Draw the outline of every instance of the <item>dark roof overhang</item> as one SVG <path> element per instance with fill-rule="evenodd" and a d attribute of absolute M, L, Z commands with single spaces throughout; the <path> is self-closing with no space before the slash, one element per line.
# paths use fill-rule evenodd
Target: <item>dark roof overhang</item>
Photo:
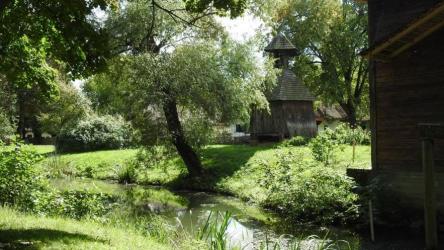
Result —
<path fill-rule="evenodd" d="M 401 28 L 401 29 L 387 37 L 387 38 L 377 42 L 374 45 L 360 53 L 364 57 L 370 59 L 386 61 L 395 57 L 416 44 L 436 31 L 444 27 L 444 2 L 441 2 L 432 8 L 416 18 L 416 19 Z"/>

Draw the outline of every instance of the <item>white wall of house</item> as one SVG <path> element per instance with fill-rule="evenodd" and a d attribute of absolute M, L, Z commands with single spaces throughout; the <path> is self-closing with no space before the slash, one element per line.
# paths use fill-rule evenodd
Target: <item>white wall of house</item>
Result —
<path fill-rule="evenodd" d="M 323 131 L 327 128 L 334 130 L 335 128 L 341 124 L 341 122 L 337 120 L 326 120 L 319 124 L 318 125 L 318 133 L 322 132 Z"/>

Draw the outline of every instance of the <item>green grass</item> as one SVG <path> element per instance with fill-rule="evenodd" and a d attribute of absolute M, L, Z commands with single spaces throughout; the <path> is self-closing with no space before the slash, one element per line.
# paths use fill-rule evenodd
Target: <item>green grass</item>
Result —
<path fill-rule="evenodd" d="M 137 149 L 125 149 L 123 150 L 110 150 L 90 152 L 65 154 L 51 156 L 44 160 L 41 165 L 49 171 L 55 171 L 55 168 L 63 168 L 61 171 L 67 175 L 84 176 L 88 176 L 88 171 L 92 172 L 90 177 L 101 179 L 116 179 L 116 170 L 119 165 L 123 165 L 129 160 L 133 159 L 137 152 Z M 40 146 L 37 146 L 38 149 Z"/>
<path fill-rule="evenodd" d="M 79 221 L 63 218 L 56 218 L 42 217 L 20 213 L 8 208 L 0 207 L 0 242 L 4 247 L 13 249 L 20 248 L 29 245 L 31 249 L 172 249 L 172 248 L 159 243 L 155 240 L 124 226 L 116 227 L 89 221 Z"/>
<path fill-rule="evenodd" d="M 274 163 L 279 156 L 291 152 L 302 161 L 313 162 L 313 158 L 309 148 L 305 146 L 278 147 L 277 145 L 261 145 L 257 146 L 241 145 L 210 145 L 203 149 L 200 153 L 207 174 L 201 178 L 184 178 L 186 169 L 182 161 L 177 157 L 152 167 L 139 169 L 136 183 L 141 184 L 151 184 L 167 186 L 177 189 L 191 189 L 213 191 L 230 194 L 255 204 L 265 204 L 268 195 L 265 188 L 260 183 L 267 177 L 260 162 Z M 92 177 L 100 179 L 116 179 L 115 165 L 124 163 L 136 155 L 137 150 L 113 150 L 74 154 L 67 154 L 49 158 L 45 160 L 48 170 L 65 166 L 72 171 L 77 171 L 77 175 L 89 167 L 94 173 Z M 344 176 L 348 167 L 370 169 L 370 146 L 356 146 L 355 153 L 355 161 L 352 163 L 352 146 L 345 146 L 335 149 L 336 162 L 325 168 L 331 168 Z M 62 163 L 51 166 L 51 162 L 58 158 Z"/>
<path fill-rule="evenodd" d="M 51 153 L 55 151 L 55 147 L 52 145 L 35 145 L 27 144 L 29 145 L 24 145 L 22 146 L 26 149 L 30 149 L 34 151 L 39 154 L 45 155 Z M 8 145 L 10 146 L 5 146 L 1 148 L 7 150 L 12 149 L 16 146 L 12 145 Z"/>
<path fill-rule="evenodd" d="M 227 192 L 243 199 L 259 203 L 266 198 L 263 188 L 258 183 L 264 178 L 264 174 L 261 169 L 257 167 L 257 162 L 268 162 L 276 160 L 276 155 L 288 152 L 298 153 L 302 155 L 301 161 L 312 161 L 311 150 L 307 147 L 293 147 L 277 148 L 269 146 L 265 147 L 257 147 L 233 145 L 226 145 L 224 146 L 209 146 L 204 153 L 204 164 L 210 168 L 215 168 L 218 176 L 211 185 L 218 191 Z M 336 150 L 337 162 L 331 166 L 344 175 L 348 167 L 370 168 L 370 146 L 357 146 L 355 153 L 355 163 L 352 162 L 352 146 L 346 146 L 344 150 Z"/>
<path fill-rule="evenodd" d="M 201 154 L 204 167 L 208 170 L 209 176 L 190 180 L 182 178 L 181 173 L 186 171 L 184 165 L 178 160 L 167 166 L 162 168 L 153 168 L 145 171 L 145 175 L 138 180 L 139 183 L 169 185 L 175 188 L 191 188 L 221 192 L 230 194 L 248 201 L 259 204 L 267 198 L 267 194 L 259 184 L 264 177 L 263 169 L 259 168 L 257 163 L 275 161 L 277 155 L 292 152 L 301 157 L 301 161 L 313 161 L 310 149 L 304 146 L 300 147 L 277 147 L 273 145 L 261 146 L 237 145 L 211 145 L 202 150 Z M 370 146 L 356 146 L 355 153 L 355 161 L 352 163 L 352 146 L 345 146 L 342 150 L 338 148 L 335 153 L 336 157 L 336 162 L 329 167 L 340 173 L 345 174 L 348 167 L 370 169 Z"/>
<path fill-rule="evenodd" d="M 312 156 L 309 148 L 305 146 L 297 147 L 277 147 L 273 145 L 254 146 L 244 145 L 209 145 L 201 151 L 202 162 L 205 168 L 211 173 L 211 177 L 194 183 L 193 187 L 231 193 L 240 197 L 260 197 L 264 194 L 257 184 L 258 179 L 261 174 L 250 166 L 262 161 L 273 161 L 277 154 L 288 152 L 298 152 L 303 155 L 303 160 L 312 160 Z M 67 175 L 87 176 L 87 169 L 93 172 L 91 178 L 117 180 L 116 165 L 122 165 L 134 158 L 138 149 L 127 149 L 125 150 L 116 150 L 89 152 L 85 153 L 65 154 L 47 157 L 41 165 L 49 171 L 60 170 Z M 153 167 L 139 172 L 137 180 L 138 183 L 147 184 L 181 186 L 182 177 L 187 172 L 183 163 L 178 157 L 163 163 L 161 167 Z M 348 167 L 370 169 L 370 146 L 356 146 L 355 153 L 355 161 L 352 163 L 352 146 L 345 146 L 343 150 L 337 149 L 335 153 L 337 162 L 331 165 L 343 174 Z M 34 146 L 41 152 L 50 149 L 46 146 Z"/>

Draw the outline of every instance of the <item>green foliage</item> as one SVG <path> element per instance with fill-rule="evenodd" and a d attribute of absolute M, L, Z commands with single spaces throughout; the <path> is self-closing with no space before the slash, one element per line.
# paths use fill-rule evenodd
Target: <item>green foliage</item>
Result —
<path fill-rule="evenodd" d="M 327 232 L 323 238 L 316 235 L 311 235 L 306 237 L 302 239 L 295 239 L 290 241 L 283 245 L 280 238 L 276 239 L 272 239 L 266 238 L 260 241 L 258 249 L 261 250 L 270 250 L 268 249 L 279 250 L 287 249 L 296 250 L 306 250 L 307 248 L 311 250 L 330 250 L 335 249 L 339 250 L 342 249 L 347 250 L 358 249 L 353 247 L 348 241 L 343 240 L 333 241 L 327 238 L 329 233 Z"/>
<path fill-rule="evenodd" d="M 101 179 L 109 179 L 113 180 L 117 179 L 115 170 L 117 165 L 125 165 L 134 158 L 137 153 L 138 149 L 125 149 L 123 150 L 107 150 L 101 151 L 66 154 L 57 154 L 51 155 L 43 161 L 41 165 L 45 168 L 47 176 L 54 178 L 61 177 L 91 177 Z"/>
<path fill-rule="evenodd" d="M 15 128 L 13 124 L 11 123 L 10 118 L 5 112 L 4 113 L 0 107 L 0 142 L 4 142 L 8 140 L 11 136 L 15 134 Z"/>
<path fill-rule="evenodd" d="M 113 89 L 113 82 L 120 81 L 119 86 L 125 86 L 125 93 L 132 93 L 124 96 L 132 100 L 121 101 L 127 105 L 121 112 L 131 108 L 131 119 L 135 127 L 141 132 L 146 144 L 152 145 L 169 139 L 165 118 L 161 108 L 165 101 L 170 99 L 175 100 L 179 108 L 179 114 L 188 142 L 194 146 L 206 145 L 210 128 L 214 123 L 241 120 L 248 120 L 251 106 L 266 108 L 268 103 L 262 92 L 274 83 L 273 78 L 274 72 L 264 75 L 262 69 L 255 64 L 250 44 L 243 45 L 227 40 L 222 43 L 210 41 L 198 41 L 193 44 L 185 44 L 177 48 L 173 53 L 157 55 L 147 53 L 136 56 L 123 56 L 118 60 L 113 61 L 116 65 L 110 66 L 110 70 L 115 70 L 97 76 L 86 85 L 88 89 L 101 91 L 100 86 L 107 86 L 104 91 L 122 91 L 120 87 Z M 263 67 L 271 68 L 271 64 Z"/>
<path fill-rule="evenodd" d="M 347 114 L 350 123 L 355 123 L 357 114 L 362 117 L 368 116 L 368 77 L 368 62 L 358 54 L 367 47 L 367 5 L 353 1 L 325 0 L 314 0 L 310 1 L 300 0 L 291 1 L 275 1 L 280 3 L 274 8 L 269 9 L 269 15 L 273 17 L 272 25 L 279 31 L 284 32 L 297 48 L 301 51 L 301 55 L 296 58 L 294 69 L 299 75 L 304 77 L 304 81 L 318 97 L 327 104 L 340 104 Z"/>
<path fill-rule="evenodd" d="M 32 198 L 34 192 L 44 189 L 43 176 L 35 169 L 34 165 L 41 160 L 41 156 L 32 151 L 22 148 L 19 143 L 15 148 L 0 148 L 0 204 L 13 205 L 32 208 L 34 205 Z"/>
<path fill-rule="evenodd" d="M 121 249 L 157 249 L 155 250 L 172 249 L 165 243 L 159 243 L 158 239 L 150 236 L 146 236 L 142 231 L 122 222 L 118 224 L 105 224 L 100 222 L 89 220 L 75 220 L 62 217 L 54 217 L 20 213 L 21 212 L 5 207 L 0 207 L 0 223 L 2 226 L 2 232 L 0 235 L 0 240 L 6 248 L 21 249 L 24 247 L 23 241 L 32 242 L 32 246 L 26 246 L 27 248 L 36 249 L 71 249 L 86 250 L 93 249 L 98 250 Z"/>
<path fill-rule="evenodd" d="M 332 129 L 327 128 L 310 141 L 309 146 L 312 152 L 314 159 L 327 165 L 331 164 L 335 161 L 335 157 L 334 152 L 336 148 L 342 148 L 340 143 L 335 137 L 335 131 L 331 130 Z"/>
<path fill-rule="evenodd" d="M 137 175 L 135 165 L 133 164 L 126 164 L 124 165 L 116 165 L 116 174 L 118 182 L 122 184 L 128 184 L 135 183 L 137 179 Z"/>
<path fill-rule="evenodd" d="M 58 136 L 62 128 L 70 126 L 75 126 L 76 122 L 77 123 L 88 114 L 90 113 L 89 101 L 80 94 L 78 90 L 73 87 L 72 85 L 61 82 L 58 83 L 59 87 L 60 93 L 59 97 L 52 101 L 44 108 L 43 113 L 39 115 L 39 121 L 42 130 L 54 136 Z"/>
<path fill-rule="evenodd" d="M 279 145 L 284 147 L 293 146 L 303 146 L 308 144 L 309 140 L 306 138 L 302 136 L 295 136 L 291 138 L 283 141 L 283 142 Z"/>
<path fill-rule="evenodd" d="M 72 167 L 69 163 L 62 159 L 59 155 L 55 154 L 46 159 L 42 165 L 45 167 L 46 171 L 47 177 L 51 178 L 70 177 L 74 176 L 74 171 Z"/>
<path fill-rule="evenodd" d="M 277 162 L 259 162 L 260 166 L 263 171 L 261 186 L 265 188 L 267 193 L 267 197 L 263 205 L 278 211 L 284 217 L 295 222 L 307 222 L 324 224 L 337 223 L 345 223 L 349 221 L 353 221 L 356 217 L 358 212 L 356 202 L 358 197 L 351 191 L 355 184 L 350 178 L 343 174 L 338 173 L 336 170 L 319 165 L 313 162 L 304 161 L 301 155 L 289 153 L 285 153 L 277 156 Z"/>
<path fill-rule="evenodd" d="M 149 147 L 143 148 L 138 151 L 134 160 L 134 164 L 137 164 L 138 168 L 147 169 L 160 166 L 169 160 L 177 155 L 174 151 L 172 147 L 164 146 L 152 146 L 154 147 Z"/>
<path fill-rule="evenodd" d="M 199 229 L 196 236 L 199 241 L 203 241 L 207 242 L 209 249 L 216 250 L 222 250 L 227 249 L 227 231 L 231 218 L 231 213 L 227 211 L 223 214 L 218 212 L 214 214 L 211 211 L 205 222 Z"/>
<path fill-rule="evenodd" d="M 61 129 L 60 135 L 57 138 L 56 146 L 58 152 L 78 152 L 99 150 L 108 149 L 117 149 L 126 147 L 131 144 L 132 131 L 131 126 L 124 121 L 121 117 L 115 117 L 107 115 L 103 116 L 92 115 L 86 117 L 77 124 L 72 127 L 68 126 Z"/>
<path fill-rule="evenodd" d="M 94 219 L 98 219 L 106 215 L 111 209 L 116 199 L 109 195 L 100 193 L 92 193 L 85 191 L 76 190 L 74 191 L 68 191 L 58 192 L 54 191 L 47 194 L 42 194 L 38 197 L 40 198 L 38 206 L 33 210 L 41 214 L 63 216 L 75 219 L 89 218 Z"/>
<path fill-rule="evenodd" d="M 338 149 L 342 151 L 344 150 L 344 144 L 353 145 L 370 145 L 370 132 L 363 129 L 359 127 L 353 129 L 347 124 L 343 123 L 333 130 L 328 128 L 320 133 L 314 138 L 310 140 L 309 146 L 312 152 L 314 159 L 325 164 L 326 165 L 330 165 L 336 161 L 335 152 Z"/>
<path fill-rule="evenodd" d="M 370 145 L 371 139 L 370 131 L 365 130 L 360 127 L 359 126 L 353 129 L 347 124 L 343 123 L 341 124 L 335 128 L 334 132 L 332 135 L 332 139 L 336 140 L 338 143 L 343 144 L 354 145 L 352 144 L 359 145 Z"/>
<path fill-rule="evenodd" d="M 182 0 L 184 1 L 186 5 L 186 9 L 193 12 L 199 12 L 197 13 L 203 12 L 209 8 L 210 6 L 215 8 L 221 11 L 227 11 L 229 12 L 231 17 L 234 18 L 242 14 L 246 8 L 247 6 L 247 0 L 235 0 L 237 1 L 229 0 Z"/>
<path fill-rule="evenodd" d="M 9 80 L 29 78 L 28 81 L 13 81 L 26 89 L 36 81 L 42 89 L 50 86 L 50 82 L 44 82 L 45 78 L 51 77 L 50 69 L 46 63 L 48 58 L 61 60 L 68 63 L 69 70 L 74 78 L 80 74 L 93 71 L 103 62 L 108 51 L 107 34 L 88 16 L 92 16 L 95 8 L 106 9 L 112 1 L 104 0 L 78 1 L 44 0 L 16 1 L 4 0 L 0 7 L 0 39 L 2 43 L 0 54 L 3 59 L 0 63 L 0 72 L 6 74 Z M 7 32 L 13 30 L 22 32 Z"/>

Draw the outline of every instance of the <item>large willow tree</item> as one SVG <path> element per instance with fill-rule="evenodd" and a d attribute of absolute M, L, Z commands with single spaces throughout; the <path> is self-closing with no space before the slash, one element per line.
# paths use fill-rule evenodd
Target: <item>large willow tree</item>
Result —
<path fill-rule="evenodd" d="M 132 1 L 117 13 L 111 13 L 106 23 L 106 27 L 113 36 L 114 51 L 117 55 L 110 63 L 107 72 L 96 76 L 85 85 L 85 91 L 92 100 L 95 107 L 103 112 L 115 112 L 124 114 L 142 132 L 145 144 L 172 143 L 183 160 L 190 175 L 195 176 L 202 174 L 202 164 L 196 149 L 201 143 L 195 131 L 205 134 L 205 129 L 217 123 L 248 120 L 251 105 L 266 108 L 266 99 L 262 93 L 272 81 L 274 72 L 269 62 L 262 67 L 258 66 L 251 44 L 238 44 L 230 40 L 212 17 L 213 13 L 211 7 L 199 13 L 189 13 L 182 1 L 167 1 L 153 4 L 147 0 Z M 168 10 L 179 10 L 172 13 Z"/>

